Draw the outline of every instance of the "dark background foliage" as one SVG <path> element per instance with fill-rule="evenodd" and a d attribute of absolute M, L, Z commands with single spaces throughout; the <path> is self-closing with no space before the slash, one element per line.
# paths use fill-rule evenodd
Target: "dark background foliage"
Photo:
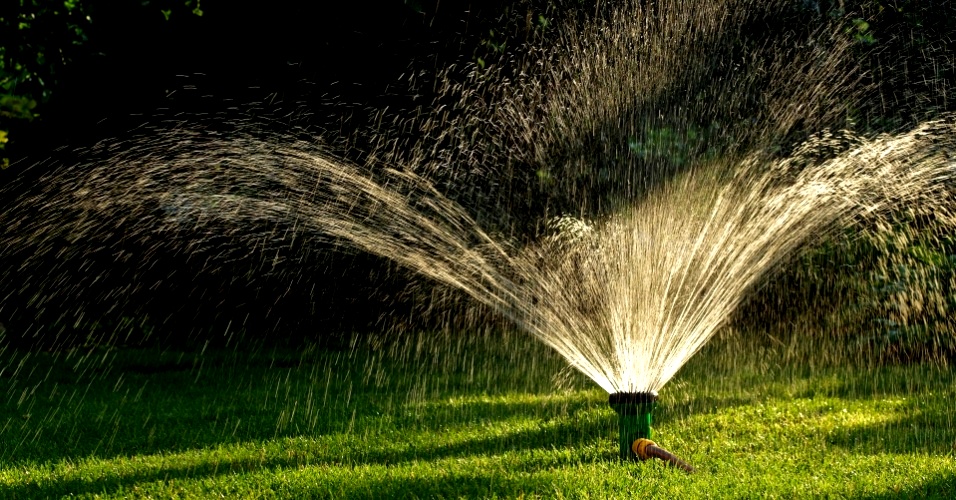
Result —
<path fill-rule="evenodd" d="M 343 136 L 366 125 L 377 108 L 412 109 L 432 100 L 427 84 L 411 89 L 402 82 L 411 72 L 434 73 L 454 64 L 486 67 L 503 63 L 530 38 L 547 35 L 547 28 L 560 16 L 585 16 L 601 12 L 595 2 L 565 2 L 560 9 L 544 0 L 409 0 L 321 2 L 278 1 L 250 3 L 218 0 L 153 0 L 133 2 L 19 0 L 5 3 L 0 16 L 0 154 L 4 168 L 0 182 L 25 185 L 47 165 L 70 161 L 70 148 L 125 134 L 148 120 L 185 113 L 195 117 L 241 105 L 247 115 L 259 113 L 276 125 L 341 131 Z M 78 282 L 89 297 L 105 297 L 124 289 L 129 303 L 142 306 L 117 310 L 106 299 L 32 306 L 41 283 L 4 283 L 0 318 L 9 334 L 52 345 L 127 332 L 130 338 L 227 339 L 230 329 L 286 340 L 316 337 L 340 343 L 343 332 L 387 328 L 408 321 L 418 328 L 436 328 L 449 314 L 438 314 L 432 300 L 454 303 L 441 291 L 374 257 L 312 250 L 300 276 L 290 284 L 287 273 L 200 272 L 211 255 L 167 255 L 157 276 L 136 276 L 141 282 L 165 282 L 161 288 L 133 289 L 121 283 L 95 283 L 76 269 L 62 279 Z M 874 90 L 852 115 L 863 130 L 891 130 L 953 108 L 948 92 L 954 80 L 952 38 L 956 31 L 956 7 L 946 0 L 794 0 L 792 9 L 747 30 L 756 39 L 783 30 L 801 31 L 835 19 L 844 25 L 844 35 L 854 40 L 858 60 Z M 775 292 L 754 297 L 741 316 L 785 323 L 793 318 L 765 318 L 776 302 L 832 295 L 835 289 L 818 278 L 834 256 L 858 251 L 837 245 L 812 256 L 770 285 Z M 531 174 L 510 180 L 525 188 L 528 218 L 547 212 L 549 203 L 556 203 Z M 105 253 L 92 267 L 117 265 Z M 175 267 L 182 281 L 170 280 L 164 272 Z M 10 251 L 4 265 L 15 267 L 16 251 Z M 492 191 L 496 179 L 474 189 Z M 951 248 L 935 248 L 943 257 L 953 253 Z M 288 255 L 303 254 L 303 248 L 289 248 Z"/>
<path fill-rule="evenodd" d="M 244 119 L 258 113 L 272 125 L 334 130 L 343 136 L 366 123 L 374 108 L 416 106 L 426 98 L 402 88 L 401 77 L 414 69 L 435 72 L 450 61 L 475 60 L 492 51 L 487 41 L 504 36 L 492 30 L 508 25 L 520 6 L 525 17 L 533 7 L 505 1 L 407 1 L 311 2 L 279 1 L 266 4 L 218 1 L 68 2 L 24 0 L 1 14 L 3 100 L 0 128 L 4 133 L 4 168 L 0 181 L 30 187 L 48 168 L 73 161 L 73 147 L 87 147 L 105 138 L 123 137 L 142 124 L 183 113 L 196 118 L 239 106 Z M 340 332 L 386 327 L 390 317 L 408 317 L 410 275 L 374 257 L 313 250 L 300 263 L 303 272 L 290 283 L 287 273 L 252 272 L 255 263 L 209 271 L 208 260 L 223 257 L 211 251 L 154 255 L 160 265 L 144 272 L 138 264 L 116 262 L 113 250 L 135 256 L 152 243 L 120 239 L 98 243 L 111 250 L 92 254 L 81 269 L 64 268 L 57 262 L 35 263 L 33 271 L 48 272 L 46 279 L 20 283 L 7 279 L 1 317 L 9 336 L 49 346 L 107 338 L 118 328 L 135 341 L 146 336 L 179 339 L 227 338 L 222 332 L 250 331 L 279 340 L 338 337 Z M 43 300 L 50 283 L 66 283 L 77 292 L 57 291 L 58 299 Z M 29 257 L 11 249 L 4 255 L 9 269 Z M 99 279 L 90 269 L 112 269 L 112 279 Z M 303 255 L 301 248 L 287 248 L 287 256 Z"/>

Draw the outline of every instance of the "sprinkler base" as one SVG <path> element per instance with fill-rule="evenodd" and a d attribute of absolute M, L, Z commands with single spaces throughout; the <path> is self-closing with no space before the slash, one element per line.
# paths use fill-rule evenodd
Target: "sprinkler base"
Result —
<path fill-rule="evenodd" d="M 671 465 L 690 473 L 694 472 L 694 468 L 673 454 L 657 445 L 651 438 L 652 412 L 658 397 L 656 392 L 624 393 L 610 393 L 609 404 L 619 416 L 619 438 L 620 456 L 622 460 L 646 460 L 650 458 L 662 459 Z"/>
<path fill-rule="evenodd" d="M 619 452 L 622 460 L 632 460 L 637 458 L 632 449 L 632 443 L 641 438 L 648 439 L 652 437 L 651 425 L 652 421 L 652 412 L 657 400 L 657 392 L 644 392 L 632 393 L 621 392 L 610 394 L 609 403 L 619 417 Z"/>

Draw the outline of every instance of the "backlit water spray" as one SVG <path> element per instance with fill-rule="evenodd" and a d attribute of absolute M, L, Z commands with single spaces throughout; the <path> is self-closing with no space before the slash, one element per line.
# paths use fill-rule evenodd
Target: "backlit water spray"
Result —
<path fill-rule="evenodd" d="M 707 8 L 662 1 L 650 14 L 638 2 L 594 21 L 575 21 L 545 47 L 531 51 L 512 78 L 476 69 L 463 84 L 442 76 L 442 96 L 458 98 L 449 112 L 440 106 L 425 117 L 397 121 L 395 127 L 418 127 L 420 140 L 392 140 L 387 129 L 361 162 L 298 132 L 278 133 L 239 119 L 225 131 L 191 122 L 158 127 L 137 138 L 100 144 L 71 166 L 51 169 L 1 213 L 0 251 L 17 248 L 24 256 L 17 271 L 22 277 L 34 261 L 82 262 L 88 247 L 122 232 L 125 239 L 161 242 L 164 235 L 199 234 L 265 255 L 296 242 L 332 244 L 376 254 L 463 292 L 499 312 L 555 351 L 610 394 L 610 405 L 619 413 L 621 457 L 661 457 L 689 470 L 689 466 L 651 443 L 651 413 L 659 391 L 718 330 L 749 292 L 804 245 L 851 224 L 913 203 L 948 211 L 947 183 L 953 179 L 956 125 L 948 116 L 898 133 L 870 137 L 824 132 L 852 101 L 853 78 L 843 65 L 845 47 L 818 33 L 795 46 L 791 40 L 754 49 L 764 56 L 713 66 L 711 51 L 726 48 L 749 18 L 751 2 L 706 2 Z M 572 215 L 547 216 L 547 229 L 530 243 L 504 236 L 499 223 L 480 224 L 462 197 L 435 187 L 521 168 L 563 189 L 564 207 L 579 207 Z M 83 293 L 49 275 L 31 277 L 43 285 L 36 302 L 55 301 L 58 294 Z M 776 153 L 799 126 L 818 132 L 784 154 Z M 183 251 L 210 244 L 199 237 Z M 582 174 L 596 178 L 592 184 L 578 182 Z"/>

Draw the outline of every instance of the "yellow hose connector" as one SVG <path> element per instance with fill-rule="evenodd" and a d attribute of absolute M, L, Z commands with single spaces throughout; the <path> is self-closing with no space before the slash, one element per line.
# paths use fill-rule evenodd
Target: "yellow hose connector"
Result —
<path fill-rule="evenodd" d="M 695 468 L 675 455 L 657 445 L 654 441 L 644 438 L 640 438 L 633 442 L 631 448 L 634 453 L 639 459 L 644 460 L 651 458 L 657 458 L 668 462 L 671 466 L 679 468 L 688 473 L 693 473 Z"/>

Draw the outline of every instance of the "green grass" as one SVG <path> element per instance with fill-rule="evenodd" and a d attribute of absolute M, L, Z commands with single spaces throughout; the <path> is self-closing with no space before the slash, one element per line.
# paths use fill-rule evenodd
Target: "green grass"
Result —
<path fill-rule="evenodd" d="M 53 353 L 4 350 L 0 356 L 0 498 L 87 497 L 330 497 L 334 498 L 453 497 L 623 497 L 628 496 L 719 497 L 770 496 L 895 497 L 900 496 L 953 497 L 956 493 L 956 427 L 951 409 L 956 405 L 956 386 L 951 369 L 930 364 L 874 368 L 810 368 L 779 363 L 773 352 L 740 353 L 735 346 L 718 345 L 695 358 L 663 391 L 655 420 L 655 440 L 697 467 L 698 473 L 688 476 L 659 462 L 623 463 L 616 458 L 616 418 L 600 388 L 565 370 L 562 361 L 527 339 L 506 336 L 465 338 L 435 346 L 410 338 L 389 349 L 366 347 L 343 351 L 184 352 L 95 348 Z"/>

